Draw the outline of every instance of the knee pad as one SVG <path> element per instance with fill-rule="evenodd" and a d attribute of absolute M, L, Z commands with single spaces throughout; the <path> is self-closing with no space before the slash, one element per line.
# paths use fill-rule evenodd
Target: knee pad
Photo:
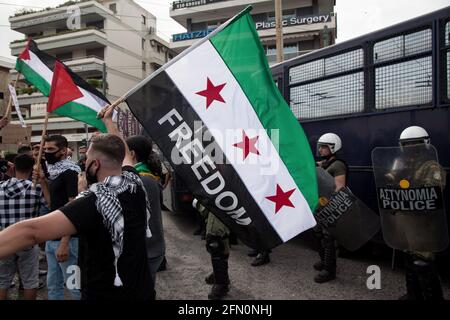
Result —
<path fill-rule="evenodd" d="M 224 255 L 225 247 L 224 239 L 221 237 L 208 235 L 206 238 L 206 247 L 207 251 L 211 254 L 212 257 L 216 257 Z"/>

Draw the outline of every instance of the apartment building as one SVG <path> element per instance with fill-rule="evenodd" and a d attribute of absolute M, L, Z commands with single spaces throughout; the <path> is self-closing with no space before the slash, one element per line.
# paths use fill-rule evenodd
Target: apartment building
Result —
<path fill-rule="evenodd" d="M 179 0 L 172 3 L 169 16 L 186 28 L 187 32 L 172 35 L 171 48 L 177 52 L 181 52 L 190 46 L 198 39 L 206 36 L 221 24 L 250 4 L 253 6 L 252 15 L 270 64 L 276 63 L 275 13 L 273 0 Z M 336 16 L 334 12 L 335 0 L 282 0 L 283 18 L 284 58 L 286 60 L 335 43 L 336 36 Z"/>

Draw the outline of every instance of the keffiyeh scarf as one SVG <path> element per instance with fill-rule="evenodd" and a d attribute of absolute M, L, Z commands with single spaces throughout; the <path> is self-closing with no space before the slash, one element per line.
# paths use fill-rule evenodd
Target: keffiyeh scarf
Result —
<path fill-rule="evenodd" d="M 59 175 L 68 170 L 71 170 L 80 173 L 81 171 L 80 167 L 75 163 L 72 161 L 67 159 L 63 159 L 55 164 L 48 164 L 48 171 L 50 176 L 50 180 L 55 180 Z"/>
<path fill-rule="evenodd" d="M 93 184 L 88 190 L 79 194 L 78 198 L 86 196 L 93 192 L 96 196 L 96 207 L 98 212 L 102 215 L 104 225 L 109 232 L 111 237 L 115 259 L 114 263 L 116 274 L 114 282 L 114 286 L 123 286 L 122 282 L 118 273 L 118 261 L 123 249 L 124 219 L 120 202 L 117 196 L 125 192 L 136 193 L 139 187 L 144 191 L 146 200 L 146 212 L 147 216 L 146 225 L 146 235 L 148 238 L 152 237 L 148 224 L 150 218 L 151 210 L 149 200 L 143 184 L 139 176 L 131 172 L 124 171 L 121 176 L 110 176 L 100 183 Z"/>

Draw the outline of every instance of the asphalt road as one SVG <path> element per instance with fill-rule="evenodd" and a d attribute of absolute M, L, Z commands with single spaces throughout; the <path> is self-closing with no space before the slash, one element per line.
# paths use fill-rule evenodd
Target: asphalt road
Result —
<path fill-rule="evenodd" d="M 347 258 L 338 258 L 337 279 L 325 284 L 316 284 L 313 279 L 317 272 L 311 267 L 318 259 L 318 255 L 312 248 L 309 234 L 296 238 L 272 251 L 270 264 L 254 268 L 250 264 L 253 259 L 247 256 L 248 248 L 243 245 L 232 246 L 229 263 L 229 272 L 231 280 L 231 288 L 227 299 L 240 300 L 256 300 L 263 299 L 286 300 L 394 300 L 405 293 L 404 276 L 401 269 L 392 270 L 390 250 L 385 249 Z M 164 211 L 163 216 L 167 250 L 168 270 L 157 274 L 157 299 L 173 300 L 197 299 L 202 300 L 206 299 L 210 288 L 204 281 L 205 276 L 212 272 L 209 254 L 205 250 L 205 242 L 198 236 L 191 235 L 196 228 L 193 218 L 187 214 L 176 214 Z M 381 282 L 381 290 L 369 290 L 366 283 L 369 276 L 366 269 L 372 265 L 380 266 Z M 450 299 L 450 284 L 447 280 L 444 284 L 445 297 Z"/>
<path fill-rule="evenodd" d="M 238 300 L 261 300 L 265 299 L 286 300 L 394 300 L 405 293 L 404 277 L 401 268 L 391 269 L 391 251 L 387 249 L 373 248 L 359 255 L 345 258 L 338 258 L 337 279 L 325 284 L 316 284 L 313 279 L 317 272 L 311 267 L 319 258 L 313 247 L 310 234 L 306 233 L 273 250 L 270 264 L 254 268 L 250 264 L 253 258 L 247 256 L 249 249 L 242 244 L 232 246 L 229 263 L 229 272 L 231 280 L 231 288 L 227 299 Z M 185 213 L 162 212 L 167 250 L 168 270 L 158 273 L 156 282 L 157 300 L 206 300 L 210 287 L 204 281 L 205 276 L 212 272 L 210 257 L 205 248 L 205 242 L 198 236 L 192 236 L 196 226 L 192 216 Z M 366 283 L 369 276 L 367 268 L 374 265 L 380 268 L 380 281 L 381 289 L 369 290 Z M 444 279 L 443 284 L 445 297 L 450 300 L 450 279 Z M 17 283 L 15 288 L 10 290 L 10 299 L 20 299 L 21 295 Z M 38 300 L 44 300 L 48 297 L 45 288 L 38 291 Z M 40 279 L 45 282 L 45 276 Z"/>

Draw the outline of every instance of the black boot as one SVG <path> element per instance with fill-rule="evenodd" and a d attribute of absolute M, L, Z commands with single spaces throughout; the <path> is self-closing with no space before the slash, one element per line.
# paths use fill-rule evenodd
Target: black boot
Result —
<path fill-rule="evenodd" d="M 157 272 L 161 272 L 167 270 L 167 261 L 165 255 L 164 257 L 157 271 Z"/>
<path fill-rule="evenodd" d="M 424 300 L 430 300 L 437 301 L 444 300 L 443 293 L 439 276 L 436 269 L 433 261 L 419 260 L 415 260 L 414 264 L 418 271 L 419 281 L 423 296 Z"/>
<path fill-rule="evenodd" d="M 213 300 L 220 300 L 226 296 L 229 290 L 230 284 L 228 273 L 228 256 L 222 256 L 218 257 L 212 257 L 212 261 L 214 277 L 215 282 L 208 296 L 208 299 Z"/>
<path fill-rule="evenodd" d="M 269 263 L 270 261 L 270 255 L 268 251 L 263 251 L 259 253 L 258 254 L 254 260 L 251 264 L 251 265 L 255 267 L 264 265 Z"/>
<path fill-rule="evenodd" d="M 398 299 L 400 300 L 423 300 L 423 297 L 417 272 L 412 259 L 411 255 L 405 253 L 405 260 L 404 258 L 405 266 L 405 273 L 406 287 L 407 293 Z"/>
<path fill-rule="evenodd" d="M 320 244 L 319 251 L 320 261 L 316 262 L 313 266 L 313 267 L 316 271 L 320 271 L 324 270 L 324 249 L 322 245 L 323 244 Z"/>
<path fill-rule="evenodd" d="M 258 255 L 258 251 L 254 249 L 253 249 L 247 253 L 247 256 L 252 257 L 256 257 Z"/>
<path fill-rule="evenodd" d="M 313 266 L 314 270 L 319 271 L 325 270 L 324 269 L 324 265 L 323 261 L 320 261 L 316 262 Z"/>
<path fill-rule="evenodd" d="M 313 279 L 317 283 L 324 283 L 336 279 L 336 250 L 334 240 L 331 236 L 325 236 L 322 242 L 324 250 L 324 259 L 323 270 Z"/>
<path fill-rule="evenodd" d="M 231 232 L 229 236 L 229 244 L 232 245 L 238 245 L 238 239 L 235 233 Z"/>
<path fill-rule="evenodd" d="M 215 281 L 214 273 L 209 274 L 205 279 L 205 282 L 210 285 L 212 285 L 216 282 Z"/>

